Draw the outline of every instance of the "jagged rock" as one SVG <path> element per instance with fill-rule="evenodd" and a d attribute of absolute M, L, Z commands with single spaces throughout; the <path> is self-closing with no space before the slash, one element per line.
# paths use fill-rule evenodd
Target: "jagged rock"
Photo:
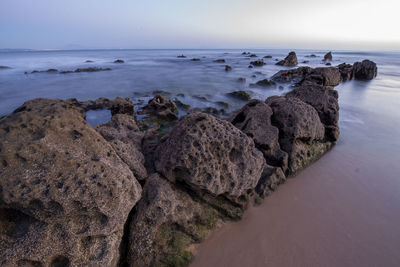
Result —
<path fill-rule="evenodd" d="M 250 64 L 256 66 L 262 66 L 266 64 L 264 62 L 261 58 L 260 60 L 252 61 L 251 60 Z"/>
<path fill-rule="evenodd" d="M 353 68 L 354 78 L 357 80 L 370 80 L 376 77 L 377 75 L 377 68 L 376 63 L 373 62 L 369 60 L 364 60 L 361 62 L 356 62 L 353 64 Z"/>
<path fill-rule="evenodd" d="M 287 162 L 288 158 L 287 153 L 281 150 L 278 140 L 279 140 L 279 129 L 271 124 L 272 109 L 265 103 L 259 100 L 254 99 L 248 103 L 232 116 L 232 117 L 229 121 L 253 140 L 257 148 L 262 152 L 267 163 L 274 166 L 278 166 L 285 170 L 287 169 Z"/>
<path fill-rule="evenodd" d="M 144 180 L 147 176 L 147 172 L 145 166 L 145 158 L 141 151 L 142 141 L 144 133 L 140 131 L 133 116 L 125 114 L 117 114 L 112 116 L 111 122 L 97 126 L 96 129 L 112 146 L 119 156 L 129 167 L 138 180 Z"/>
<path fill-rule="evenodd" d="M 329 52 L 325 54 L 324 57 L 324 61 L 332 61 L 332 54 L 333 53 Z"/>
<path fill-rule="evenodd" d="M 204 113 L 193 113 L 183 117 L 167 135 L 161 141 L 157 149 L 155 165 L 157 171 L 161 173 L 172 182 L 180 182 L 186 184 L 194 191 L 205 191 L 215 196 L 223 195 L 235 203 L 246 202 L 248 193 L 252 191 L 256 185 L 263 169 L 265 162 L 261 152 L 256 149 L 253 140 L 228 122 Z"/>
<path fill-rule="evenodd" d="M 272 192 L 276 190 L 278 186 L 286 181 L 286 177 L 284 173 L 280 167 L 274 167 L 267 165 L 266 165 L 263 171 L 260 179 L 255 189 L 255 192 L 262 198 L 269 196 Z"/>
<path fill-rule="evenodd" d="M 271 80 L 278 82 L 301 81 L 299 80 L 301 80 L 309 73 L 313 70 L 312 69 L 311 67 L 299 67 L 299 68 L 287 70 L 282 70 L 278 72 L 271 77 Z"/>
<path fill-rule="evenodd" d="M 191 243 L 203 240 L 208 234 L 210 229 L 214 227 L 219 217 L 216 211 L 204 203 L 199 202 L 193 199 L 185 190 L 181 190 L 158 174 L 153 174 L 147 180 L 143 190 L 143 196 L 136 208 L 135 213 L 129 226 L 129 238 L 127 250 L 127 260 L 126 265 L 131 266 L 187 266 L 194 257 L 187 249 Z"/>
<path fill-rule="evenodd" d="M 276 63 L 276 65 L 289 66 L 296 66 L 298 63 L 297 57 L 295 52 L 290 52 L 287 57 L 283 60 L 280 61 Z"/>
<path fill-rule="evenodd" d="M 328 141 L 334 142 L 338 140 L 340 133 L 338 123 L 339 115 L 338 92 L 330 88 L 315 84 L 305 84 L 301 86 L 296 88 L 290 92 L 285 95 L 288 97 L 295 97 L 312 106 L 313 106 L 318 113 L 320 120 L 325 126 L 325 139 Z"/>
<path fill-rule="evenodd" d="M 119 248 L 125 222 L 130 211 L 141 196 L 141 187 L 127 165 L 120 158 L 109 143 L 84 120 L 84 111 L 72 101 L 67 101 L 44 99 L 36 99 L 27 102 L 11 114 L 0 120 L 0 189 L 0 266 L 19 266 L 29 263 L 44 266 L 115 266 L 119 258 Z"/>
<path fill-rule="evenodd" d="M 353 79 L 354 77 L 353 68 L 354 67 L 350 64 L 343 63 L 337 66 L 340 72 L 342 79 L 342 81 L 348 81 Z"/>
<path fill-rule="evenodd" d="M 325 86 L 336 86 L 342 81 L 341 74 L 338 68 L 332 67 L 325 67 L 321 68 L 317 68 L 313 69 L 308 73 L 306 74 L 304 79 L 301 83 L 313 83 Z"/>
<path fill-rule="evenodd" d="M 272 108 L 273 112 L 271 119 L 272 124 L 279 129 L 279 142 L 282 150 L 288 153 L 289 158 L 288 162 L 289 170 L 288 174 L 294 174 L 318 158 L 330 148 L 332 144 L 328 142 L 323 142 L 325 129 L 319 118 L 317 111 L 310 105 L 295 97 L 282 97 L 274 96 L 267 99 L 266 103 Z"/>
<path fill-rule="evenodd" d="M 178 119 L 177 118 L 178 111 L 177 107 L 174 102 L 162 95 L 156 95 L 153 99 L 149 100 L 148 104 L 144 107 L 143 108 L 143 112 L 147 114 L 156 119 L 169 121 Z"/>

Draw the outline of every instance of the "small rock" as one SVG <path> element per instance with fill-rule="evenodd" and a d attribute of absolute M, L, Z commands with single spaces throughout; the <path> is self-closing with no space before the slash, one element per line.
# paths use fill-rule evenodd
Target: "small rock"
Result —
<path fill-rule="evenodd" d="M 247 101 L 251 99 L 251 96 L 245 91 L 234 91 L 227 94 L 227 95 L 238 99 Z"/>
<path fill-rule="evenodd" d="M 120 59 L 118 59 L 113 62 L 115 63 L 124 63 L 124 60 Z"/>
<path fill-rule="evenodd" d="M 329 52 L 328 53 L 324 55 L 324 61 L 332 61 L 332 54 L 333 53 Z"/>
<path fill-rule="evenodd" d="M 252 61 L 251 60 L 250 64 L 256 66 L 262 66 L 266 64 L 264 62 L 261 58 L 260 60 Z"/>
<path fill-rule="evenodd" d="M 229 71 L 232 70 L 232 67 L 228 65 L 225 65 L 225 71 Z"/>
<path fill-rule="evenodd" d="M 214 60 L 213 62 L 220 63 L 225 63 L 225 59 L 216 59 L 218 60 Z"/>
<path fill-rule="evenodd" d="M 287 57 L 283 60 L 282 60 L 275 64 L 277 65 L 288 66 L 296 66 L 298 64 L 297 57 L 295 52 L 290 52 Z"/>
<path fill-rule="evenodd" d="M 191 61 L 200 61 L 200 58 L 192 58 Z"/>
<path fill-rule="evenodd" d="M 186 58 L 186 56 L 182 54 L 183 55 L 178 55 L 177 58 Z"/>

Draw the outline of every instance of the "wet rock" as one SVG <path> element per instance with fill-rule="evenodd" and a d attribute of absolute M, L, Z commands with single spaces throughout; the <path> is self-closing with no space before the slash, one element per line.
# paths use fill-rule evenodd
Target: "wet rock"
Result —
<path fill-rule="evenodd" d="M 302 80 L 307 74 L 311 73 L 312 69 L 311 67 L 299 67 L 299 68 L 287 70 L 282 70 L 278 72 L 271 77 L 271 81 L 272 80 L 276 82 L 286 82 L 293 81 L 298 82 Z"/>
<path fill-rule="evenodd" d="M 314 54 L 310 54 L 312 55 L 306 55 L 305 57 L 315 58 L 318 57 Z"/>
<path fill-rule="evenodd" d="M 216 59 L 218 60 L 214 60 L 213 62 L 220 63 L 225 63 L 226 62 L 225 59 Z"/>
<path fill-rule="evenodd" d="M 260 60 L 252 61 L 251 60 L 250 64 L 256 66 L 262 66 L 266 64 L 264 62 L 261 58 Z"/>
<path fill-rule="evenodd" d="M 3 69 L 10 69 L 10 67 L 6 66 L 0 66 L 0 70 Z"/>
<path fill-rule="evenodd" d="M 308 64 L 310 62 L 307 60 L 302 61 L 303 64 Z"/>
<path fill-rule="evenodd" d="M 338 68 L 332 67 L 325 67 L 321 68 L 317 68 L 313 69 L 308 73 L 306 74 L 302 83 L 314 83 L 325 86 L 336 86 L 342 81 L 342 77 L 340 72 Z"/>
<path fill-rule="evenodd" d="M 90 100 L 82 102 L 78 102 L 74 99 L 70 101 L 76 101 L 76 105 L 79 105 L 83 110 L 87 111 L 91 110 L 104 109 L 109 109 L 112 115 L 121 114 L 125 114 L 133 116 L 135 116 L 135 111 L 134 106 L 130 99 L 126 98 L 116 97 L 116 98 L 112 100 L 105 98 L 99 98 L 95 100 Z"/>
<path fill-rule="evenodd" d="M 180 182 L 185 184 L 196 192 L 204 191 L 214 196 L 224 196 L 237 204 L 246 202 L 249 194 L 255 187 L 259 179 L 265 163 L 262 153 L 256 149 L 253 140 L 228 122 L 203 113 L 193 113 L 182 118 L 160 143 L 156 152 L 156 170 L 172 182 L 176 183 Z"/>
<path fill-rule="evenodd" d="M 122 114 L 116 114 L 112 116 L 111 121 L 105 124 L 97 126 L 96 129 L 103 137 L 103 138 L 109 142 L 123 162 L 127 164 L 132 172 L 138 180 L 144 180 L 147 176 L 147 172 L 145 166 L 145 158 L 141 151 L 142 140 L 144 134 L 139 129 L 132 115 Z"/>
<path fill-rule="evenodd" d="M 196 95 L 192 96 L 193 98 L 203 101 L 208 102 L 208 99 L 204 96 L 199 95 Z"/>
<path fill-rule="evenodd" d="M 94 72 L 105 71 L 109 71 L 113 69 L 109 68 L 103 68 L 91 67 L 89 68 L 79 68 L 74 71 L 75 73 L 88 72 Z M 65 73 L 72 73 L 69 71 L 65 71 L 61 73 L 67 74 Z"/>
<path fill-rule="evenodd" d="M 192 58 L 191 61 L 200 61 L 200 59 L 198 58 Z"/>
<path fill-rule="evenodd" d="M 272 58 L 272 56 L 270 55 L 266 55 L 268 56 L 264 56 L 263 58 Z"/>
<path fill-rule="evenodd" d="M 247 57 L 259 57 L 255 54 L 251 54 Z"/>
<path fill-rule="evenodd" d="M 232 70 L 232 67 L 228 65 L 225 65 L 225 71 L 229 71 Z"/>
<path fill-rule="evenodd" d="M 353 79 L 354 78 L 353 67 L 351 64 L 341 63 L 343 64 L 338 65 L 338 68 L 340 72 L 342 79 L 342 81 L 348 81 Z"/>
<path fill-rule="evenodd" d="M 370 80 L 376 77 L 377 75 L 377 68 L 376 63 L 373 62 L 369 60 L 364 60 L 361 62 L 356 62 L 353 64 L 353 68 L 354 78 L 357 80 Z"/>
<path fill-rule="evenodd" d="M 332 61 L 332 54 L 333 53 L 329 52 L 328 53 L 324 55 L 324 61 Z"/>
<path fill-rule="evenodd" d="M 113 62 L 115 63 L 121 63 L 119 64 L 124 63 L 125 63 L 125 61 L 121 59 L 118 59 Z"/>
<path fill-rule="evenodd" d="M 66 101 L 46 99 L 37 99 L 27 102 L 11 114 L 0 120 L 0 161 L 2 165 L 0 171 L 1 202 L 0 207 L 0 261 L 2 266 L 19 266 L 26 263 L 34 263 L 43 266 L 115 266 L 119 258 L 119 248 L 125 222 L 130 211 L 141 196 L 141 188 L 135 177 L 129 168 L 120 158 L 109 143 L 84 120 L 84 111 L 73 101 Z"/>
<path fill-rule="evenodd" d="M 250 94 L 245 91 L 234 91 L 227 94 L 227 95 L 232 97 L 235 98 L 242 100 L 246 100 L 245 101 L 252 99 L 251 98 Z"/>
<path fill-rule="evenodd" d="M 162 95 L 156 95 L 153 99 L 149 100 L 148 104 L 144 107 L 143 106 L 143 111 L 146 115 L 147 114 L 156 119 L 170 121 L 175 120 L 179 117 L 177 117 L 178 111 L 177 107 L 174 102 Z"/>
<path fill-rule="evenodd" d="M 284 173 L 281 168 L 277 167 L 273 167 L 268 165 L 266 165 L 263 171 L 260 179 L 255 189 L 255 192 L 262 198 L 269 196 L 272 192 L 276 190 L 279 185 L 284 183 L 286 181 L 286 177 Z"/>
<path fill-rule="evenodd" d="M 276 83 L 274 81 L 266 79 L 265 79 L 258 81 L 254 84 L 250 84 L 250 87 L 275 87 L 276 85 Z"/>
<path fill-rule="evenodd" d="M 183 55 L 178 55 L 177 58 L 186 58 L 186 56 L 182 54 Z"/>
<path fill-rule="evenodd" d="M 190 105 L 185 104 L 181 101 L 179 99 L 175 98 L 174 101 L 174 102 L 178 108 L 182 109 L 187 111 L 188 110 L 190 109 Z"/>
<path fill-rule="evenodd" d="M 202 112 L 209 114 L 211 114 L 217 116 L 225 114 L 225 110 L 223 109 L 219 109 L 212 107 L 207 107 L 203 109 Z"/>
<path fill-rule="evenodd" d="M 329 66 L 333 65 L 329 62 L 324 64 L 327 66 Z"/>
<path fill-rule="evenodd" d="M 90 60 L 86 60 L 85 63 L 93 63 L 95 61 Z"/>
<path fill-rule="evenodd" d="M 232 116 L 232 117 L 229 121 L 248 136 L 253 139 L 256 147 L 262 152 L 267 163 L 271 165 L 280 167 L 285 171 L 287 168 L 287 162 L 288 158 L 287 153 L 281 150 L 278 140 L 279 140 L 279 129 L 271 124 L 272 109 L 265 103 L 259 100 L 254 99 L 248 103 Z"/>
<path fill-rule="evenodd" d="M 296 66 L 298 64 L 297 57 L 295 52 L 290 52 L 287 57 L 283 60 L 280 61 L 276 63 L 276 65 L 287 66 Z"/>
<path fill-rule="evenodd" d="M 230 108 L 231 105 L 229 103 L 222 101 L 217 101 L 214 103 L 226 109 Z"/>
<path fill-rule="evenodd" d="M 136 211 L 129 226 L 129 238 L 127 250 L 128 261 L 126 263 L 127 266 L 186 266 L 192 261 L 193 257 L 188 248 L 191 243 L 202 241 L 207 237 L 210 231 L 216 224 L 219 218 L 218 213 L 209 206 L 192 198 L 185 190 L 181 190 L 173 184 L 158 174 L 153 174 L 147 181 L 143 190 L 143 197 L 137 206 Z"/>
<path fill-rule="evenodd" d="M 242 55 L 249 55 L 251 53 L 249 52 L 242 52 Z"/>
<path fill-rule="evenodd" d="M 317 159 L 333 145 L 328 142 L 324 142 L 325 127 L 320 120 L 317 111 L 310 105 L 295 97 L 281 97 L 275 96 L 267 99 L 266 103 L 272 108 L 273 112 L 271 119 L 272 124 L 279 129 L 279 142 L 281 149 L 288 153 L 288 170 L 287 174 L 292 175 L 301 170 L 312 162 Z"/>
<path fill-rule="evenodd" d="M 325 140 L 332 142 L 337 141 L 340 133 L 338 123 L 339 115 L 338 92 L 330 88 L 315 84 L 305 84 L 297 88 L 286 94 L 286 97 L 295 97 L 312 106 L 318 113 L 320 120 L 325 126 Z"/>
<path fill-rule="evenodd" d="M 248 68 L 253 68 L 253 66 L 251 65 L 249 65 Z"/>

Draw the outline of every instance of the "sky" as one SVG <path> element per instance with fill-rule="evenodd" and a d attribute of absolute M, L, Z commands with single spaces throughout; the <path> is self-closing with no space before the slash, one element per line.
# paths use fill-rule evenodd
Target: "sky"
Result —
<path fill-rule="evenodd" d="M 179 48 L 290 48 L 369 49 L 400 50 L 400 17 L 398 13 L 400 6 L 400 0 L 180 0 L 5 0 L 0 0 L 0 48 L 65 49 L 138 48 Z"/>

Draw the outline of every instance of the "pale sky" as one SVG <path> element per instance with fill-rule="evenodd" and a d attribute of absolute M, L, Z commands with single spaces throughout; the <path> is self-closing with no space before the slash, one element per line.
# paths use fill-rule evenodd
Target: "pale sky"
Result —
<path fill-rule="evenodd" d="M 291 48 L 365 49 L 389 49 L 400 50 L 400 0 L 248 0 L 71 0 L 0 0 L 0 48 L 26 48 L 43 49 L 84 48 L 272 48 L 276 47 Z"/>

